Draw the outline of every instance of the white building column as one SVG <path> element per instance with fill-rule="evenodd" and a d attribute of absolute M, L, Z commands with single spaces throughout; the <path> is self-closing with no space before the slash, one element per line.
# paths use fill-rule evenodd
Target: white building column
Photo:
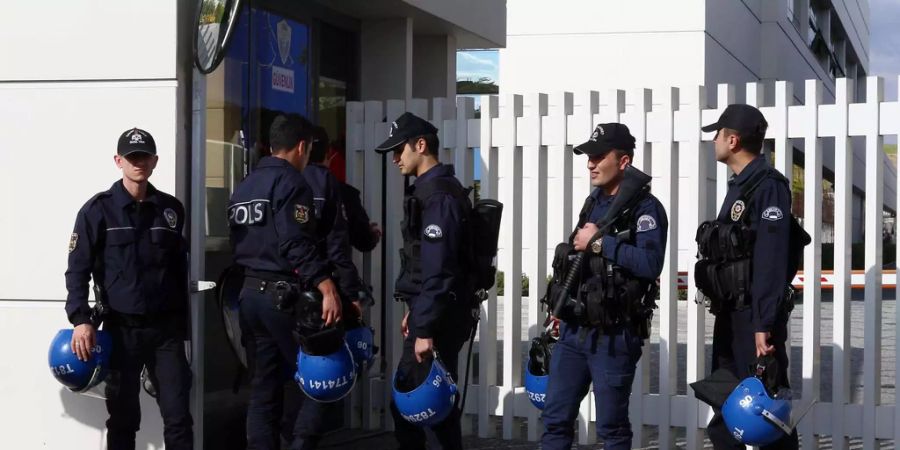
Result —
<path fill-rule="evenodd" d="M 415 67 L 413 74 L 413 97 L 425 99 L 439 97 L 454 98 L 456 94 L 456 38 L 451 35 L 415 35 L 413 39 L 413 59 Z"/>
<path fill-rule="evenodd" d="M 363 20 L 360 33 L 361 49 L 361 101 L 397 99 L 407 100 L 412 98 L 413 91 L 412 72 L 413 38 L 413 18 Z"/>

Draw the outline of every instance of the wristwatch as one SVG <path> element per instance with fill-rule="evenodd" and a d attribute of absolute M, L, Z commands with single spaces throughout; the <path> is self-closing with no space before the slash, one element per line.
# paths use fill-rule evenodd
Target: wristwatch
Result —
<path fill-rule="evenodd" d="M 596 254 L 600 254 L 602 250 L 602 239 L 597 239 L 591 243 L 591 251 Z"/>

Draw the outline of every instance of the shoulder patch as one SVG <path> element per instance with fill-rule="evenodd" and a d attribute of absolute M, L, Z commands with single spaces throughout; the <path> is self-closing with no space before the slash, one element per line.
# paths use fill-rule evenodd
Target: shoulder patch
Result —
<path fill-rule="evenodd" d="M 637 223 L 636 232 L 644 232 L 653 230 L 657 228 L 657 222 L 655 218 L 650 215 L 646 214 L 641 216 L 637 219 Z"/>
<path fill-rule="evenodd" d="M 434 241 L 442 239 L 443 235 L 442 229 L 436 224 L 432 224 L 427 226 L 424 230 L 424 236 L 428 239 Z"/>
<path fill-rule="evenodd" d="M 297 222 L 303 224 L 307 223 L 309 219 L 309 207 L 305 206 L 306 205 L 295 204 L 294 213 L 294 217 Z"/>
<path fill-rule="evenodd" d="M 770 206 L 763 211 L 762 215 L 762 219 L 773 221 L 777 221 L 783 218 L 784 215 L 780 208 L 774 206 Z"/>
<path fill-rule="evenodd" d="M 171 228 L 176 228 L 178 221 L 178 217 L 176 212 L 171 208 L 166 208 L 163 213 L 165 219 L 167 224 Z"/>
<path fill-rule="evenodd" d="M 76 248 L 77 246 L 78 236 L 79 238 L 78 233 L 73 232 L 71 235 L 68 249 L 69 253 L 73 252 Z"/>
<path fill-rule="evenodd" d="M 733 204 L 731 208 L 730 216 L 733 221 L 738 221 L 742 216 L 746 208 L 744 201 L 740 200 L 736 200 Z"/>

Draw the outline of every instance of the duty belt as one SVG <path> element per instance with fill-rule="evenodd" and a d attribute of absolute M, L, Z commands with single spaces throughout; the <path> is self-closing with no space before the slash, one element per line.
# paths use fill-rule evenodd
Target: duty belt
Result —
<path fill-rule="evenodd" d="M 244 281 L 243 288 L 253 290 L 262 293 L 276 293 L 279 291 L 298 287 L 297 284 L 281 280 L 268 280 L 250 276 L 245 276 Z"/>

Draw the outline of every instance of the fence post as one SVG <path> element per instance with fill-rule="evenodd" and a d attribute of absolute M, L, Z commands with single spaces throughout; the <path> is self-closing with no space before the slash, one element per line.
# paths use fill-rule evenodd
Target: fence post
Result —
<path fill-rule="evenodd" d="M 658 442 L 661 449 L 672 448 L 675 440 L 672 431 L 672 399 L 676 392 L 677 368 L 677 338 L 678 318 L 677 313 L 678 225 L 679 147 L 674 138 L 674 118 L 680 102 L 678 88 L 663 88 L 654 93 L 654 97 L 659 103 L 658 108 L 650 115 L 655 123 L 648 123 L 648 129 L 652 128 L 655 132 L 651 138 L 653 154 L 651 158 L 653 178 L 653 191 L 662 205 L 668 216 L 667 244 L 665 248 L 663 268 L 660 276 L 659 333 L 659 393 L 656 411 L 658 415 Z"/>
<path fill-rule="evenodd" d="M 481 326 L 479 332 L 479 385 L 478 410 L 478 437 L 486 438 L 495 437 L 496 428 L 491 416 L 494 412 L 493 386 L 496 382 L 497 376 L 496 370 L 497 334 L 496 330 L 498 322 L 497 311 L 497 289 L 492 287 L 489 299 L 481 304 Z M 492 141 L 495 121 L 499 112 L 498 96 L 481 96 L 480 139 L 481 195 L 486 198 L 498 198 L 498 152 Z"/>
<path fill-rule="evenodd" d="M 833 414 L 832 419 L 833 435 L 832 444 L 834 449 L 848 449 L 848 442 L 846 435 L 844 410 L 851 400 L 850 391 L 850 356 L 851 352 L 850 329 L 851 272 L 852 218 L 852 197 L 853 151 L 849 136 L 849 105 L 853 98 L 854 87 L 852 79 L 837 79 L 836 86 L 835 105 L 837 109 L 838 118 L 835 130 L 835 189 L 834 222 L 835 230 L 834 253 L 833 328 L 833 377 L 832 402 Z M 811 81 L 807 81 L 807 90 Z"/>
<path fill-rule="evenodd" d="M 382 210 L 382 156 L 372 151 L 385 135 L 383 131 L 383 120 L 384 112 L 383 103 L 379 101 L 368 101 L 364 103 L 363 120 L 363 134 L 359 149 L 363 152 L 362 157 L 364 172 L 354 167 L 351 172 L 363 177 L 361 188 L 362 201 L 372 221 L 380 223 L 385 231 L 385 217 Z M 381 388 L 382 401 L 375 402 L 376 389 L 371 389 L 364 401 L 369 404 L 366 412 L 370 417 L 369 428 L 374 429 L 382 427 L 391 428 L 390 414 L 385 401 L 390 400 Z M 379 296 L 384 288 L 386 297 L 390 295 L 382 275 L 385 268 L 382 264 L 381 252 L 385 243 L 383 239 L 379 246 L 368 256 L 369 266 L 368 278 L 372 286 L 374 295 Z M 385 325 L 380 313 L 373 311 L 369 316 L 373 327 L 376 331 L 376 340 L 382 349 L 382 358 L 389 368 L 391 364 L 387 350 L 388 332 L 381 333 Z M 383 414 L 373 414 L 371 406 L 379 402 L 384 406 Z M 380 381 L 383 386 L 387 386 L 389 377 L 383 377 Z M 348 147 L 354 134 L 348 133 Z M 387 298 L 379 298 L 379 302 L 385 302 Z M 375 380 L 369 385 L 374 386 Z"/>
<path fill-rule="evenodd" d="M 503 415 L 502 426 L 504 439 L 512 439 L 519 436 L 518 430 L 514 430 L 515 422 L 515 388 L 520 385 L 521 375 L 521 329 L 522 219 L 522 154 L 517 141 L 518 119 L 523 115 L 523 99 L 521 95 L 507 95 L 501 119 L 502 129 L 502 140 L 499 153 L 500 191 L 504 200 L 504 211 L 500 235 L 505 236 L 503 266 L 504 277 L 503 316 L 503 383 L 500 389 Z"/>
<path fill-rule="evenodd" d="M 523 271 L 528 277 L 529 283 L 527 312 L 528 316 L 527 329 L 529 341 L 526 341 L 526 350 L 531 339 L 538 336 L 542 331 L 542 324 L 540 300 L 546 290 L 547 260 L 547 224 L 548 218 L 546 213 L 547 201 L 547 151 L 543 141 L 543 123 L 548 111 L 548 96 L 544 94 L 533 94 L 528 97 L 529 108 L 523 120 L 523 129 L 519 133 L 522 137 L 523 174 L 527 174 L 523 181 L 523 198 L 527 199 L 528 210 L 526 217 L 523 204 L 523 244 L 528 246 L 528 257 L 523 262 Z M 538 421 L 539 411 L 528 403 L 526 413 L 528 419 L 527 438 L 532 441 L 538 440 L 542 431 Z M 515 369 L 522 371 L 520 366 Z"/>
<path fill-rule="evenodd" d="M 812 238 L 812 242 L 804 250 L 803 323 L 803 351 L 802 355 L 803 403 L 807 405 L 811 402 L 818 400 L 820 393 L 820 351 L 821 317 L 820 306 L 821 284 L 820 276 L 821 272 L 822 168 L 823 163 L 822 146 L 819 138 L 818 107 L 822 99 L 821 83 L 807 82 L 805 89 L 805 105 L 794 109 L 799 111 L 797 117 L 803 126 L 804 152 L 804 209 L 803 226 Z M 815 432 L 815 413 L 807 415 L 798 431 L 802 434 L 804 443 L 813 448 L 817 447 Z M 790 102 L 791 93 L 789 84 L 785 89 L 779 91 L 776 102 Z M 785 132 L 788 124 L 784 116 Z M 788 107 L 783 111 L 787 114 Z"/>
<path fill-rule="evenodd" d="M 724 202 L 725 197 L 727 193 L 727 181 L 731 174 L 730 169 L 724 164 L 714 163 L 716 166 L 716 186 L 717 198 L 716 205 L 720 207 Z M 726 84 L 718 84 L 717 106 L 718 105 L 713 121 L 717 120 L 719 116 L 729 104 L 735 103 L 735 91 L 734 86 Z"/>
<path fill-rule="evenodd" d="M 879 128 L 880 108 L 883 97 L 883 80 L 877 76 L 869 76 L 866 81 L 866 101 L 862 108 L 852 111 L 860 115 L 862 120 L 854 121 L 863 124 L 866 143 L 865 150 L 865 228 L 864 232 L 865 250 L 865 310 L 864 327 L 865 331 L 863 372 L 864 400 L 863 423 L 863 444 L 865 448 L 875 448 L 878 444 L 876 425 L 878 421 L 877 408 L 880 404 L 881 390 L 882 283 L 883 247 L 882 235 L 883 227 L 883 174 L 884 170 L 882 140 Z"/>
<path fill-rule="evenodd" d="M 690 236 L 689 232 L 698 228 L 700 223 L 707 219 L 707 197 L 704 193 L 707 180 L 706 154 L 709 150 L 708 145 L 701 143 L 702 110 L 707 106 L 706 89 L 702 87 L 693 88 L 688 103 L 681 106 L 678 115 L 680 119 L 676 128 L 678 135 L 680 157 L 685 164 L 684 170 L 679 172 L 686 174 L 686 181 L 682 184 L 686 192 L 678 198 L 688 202 L 697 201 L 692 212 L 688 213 L 691 209 L 685 208 L 686 216 L 684 222 L 687 234 L 681 235 Z M 705 377 L 705 322 L 706 314 L 704 306 L 695 302 L 697 291 L 694 275 L 694 256 L 697 252 L 696 241 L 687 238 L 685 253 L 687 264 L 687 321 L 686 350 L 687 354 L 686 377 L 687 385 Z M 703 432 L 700 426 L 700 403 L 695 397 L 692 389 L 687 389 L 686 448 L 690 450 L 700 450 L 703 446 Z M 675 242 L 669 244 L 678 247 L 683 243 Z"/>

